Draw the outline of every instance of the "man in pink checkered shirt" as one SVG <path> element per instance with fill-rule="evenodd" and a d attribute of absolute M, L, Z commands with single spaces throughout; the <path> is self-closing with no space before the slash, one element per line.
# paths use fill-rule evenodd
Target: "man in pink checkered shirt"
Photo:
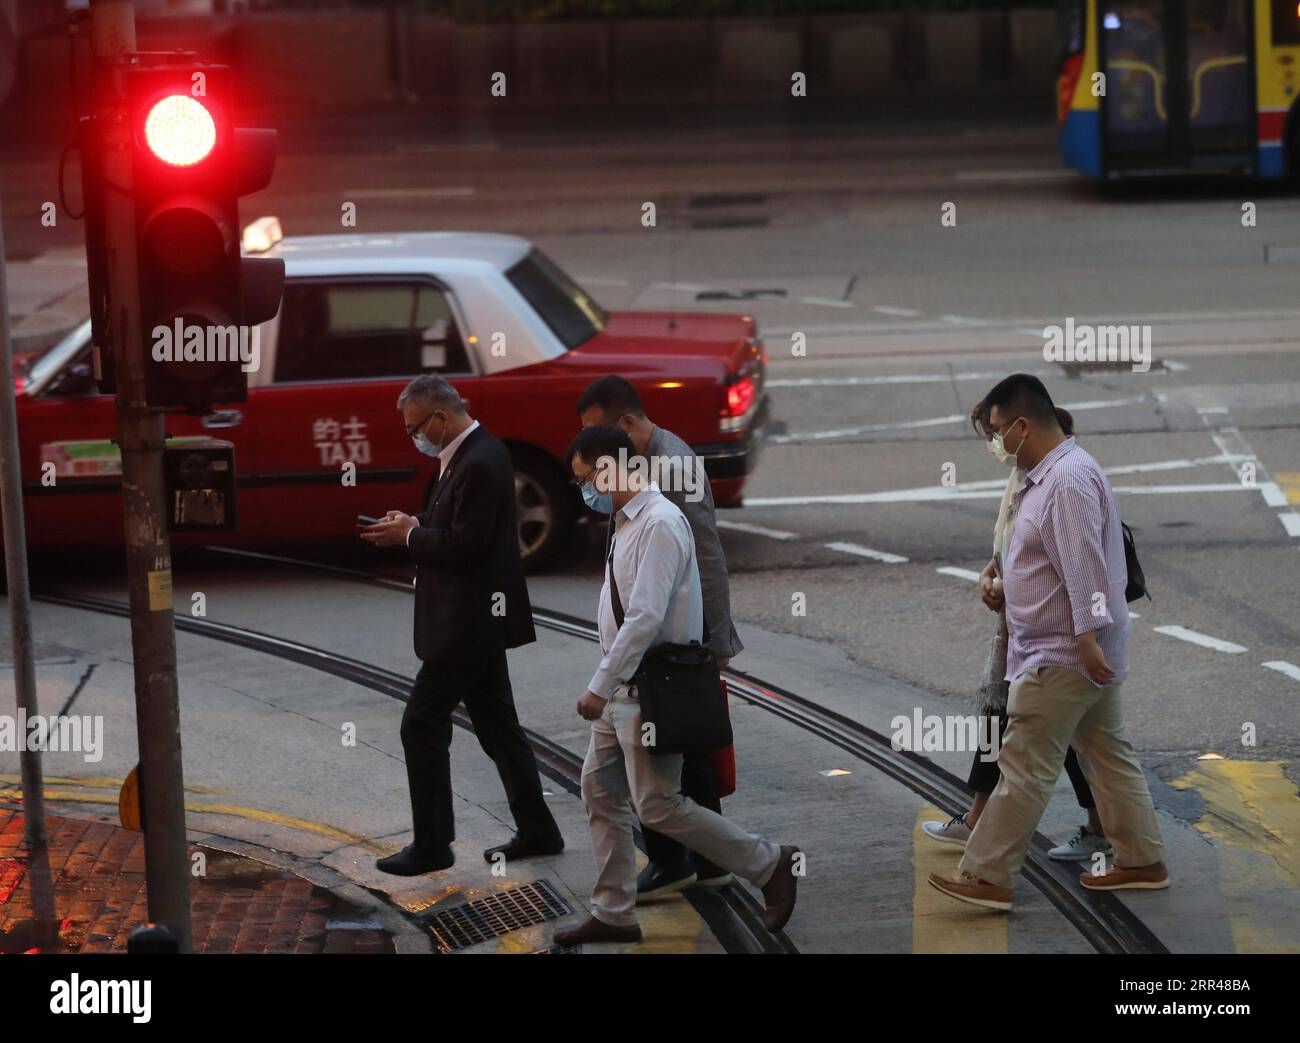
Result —
<path fill-rule="evenodd" d="M 1074 746 L 1094 793 L 1105 834 L 1116 850 L 1115 863 L 1108 868 L 1094 867 L 1081 874 L 1080 884 L 1092 890 L 1161 889 L 1169 886 L 1161 837 L 1145 776 L 1123 728 L 1119 689 L 1128 674 L 1130 626 L 1125 596 L 1127 577 L 1122 530 L 1113 492 L 1098 462 L 1060 429 L 1053 402 L 1041 381 L 1029 374 L 1014 374 L 989 391 L 990 450 L 1004 462 L 1027 470 L 1027 478 L 1017 497 L 1014 527 L 1004 563 L 1004 596 L 1009 639 L 1006 679 L 1011 683 L 1007 727 L 998 760 L 1001 777 L 967 844 L 955 878 L 932 873 L 928 882 L 950 897 L 978 906 L 1005 910 L 1011 908 L 1012 886 L 1070 747 Z"/>

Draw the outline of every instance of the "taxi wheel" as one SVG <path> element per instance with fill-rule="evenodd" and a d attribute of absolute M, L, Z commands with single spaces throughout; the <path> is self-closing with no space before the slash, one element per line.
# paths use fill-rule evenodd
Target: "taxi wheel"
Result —
<path fill-rule="evenodd" d="M 512 449 L 516 498 L 516 511 L 521 556 L 528 572 L 536 572 L 549 566 L 570 546 L 576 514 L 572 490 L 561 478 L 558 467 L 542 454 L 522 449 Z"/>

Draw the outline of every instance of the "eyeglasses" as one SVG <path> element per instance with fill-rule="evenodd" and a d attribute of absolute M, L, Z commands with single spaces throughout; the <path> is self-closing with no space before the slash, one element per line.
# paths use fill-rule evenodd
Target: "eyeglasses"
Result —
<path fill-rule="evenodd" d="M 586 476 L 580 477 L 574 477 L 570 479 L 570 484 L 576 487 L 580 487 L 584 486 L 589 482 L 593 480 L 598 471 L 594 468 L 588 472 Z"/>
<path fill-rule="evenodd" d="M 415 433 L 421 429 L 436 412 L 436 410 L 426 415 L 426 417 L 414 426 L 405 429 L 408 437 L 414 437 Z"/>

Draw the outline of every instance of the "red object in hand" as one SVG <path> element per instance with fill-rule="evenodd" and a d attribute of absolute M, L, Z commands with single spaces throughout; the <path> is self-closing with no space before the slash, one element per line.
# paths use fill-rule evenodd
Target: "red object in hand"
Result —
<path fill-rule="evenodd" d="M 734 743 L 708 751 L 719 798 L 730 796 L 736 791 L 736 764 L 735 763 Z M 727 697 L 726 679 L 722 679 L 721 683 L 725 701 Z"/>

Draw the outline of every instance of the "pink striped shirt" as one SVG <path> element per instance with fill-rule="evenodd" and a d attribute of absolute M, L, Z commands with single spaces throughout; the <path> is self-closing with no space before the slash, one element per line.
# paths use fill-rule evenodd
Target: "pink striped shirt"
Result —
<path fill-rule="evenodd" d="M 1074 636 L 1096 630 L 1097 640 L 1119 684 L 1128 674 L 1130 625 L 1125 595 L 1127 575 L 1121 526 L 1113 492 L 1099 464 L 1069 436 L 1030 471 L 1018 495 L 1012 538 L 1004 562 L 1004 588 L 1009 640 L 1006 680 L 1014 680 L 1026 670 L 1043 666 L 1060 666 L 1087 673 Z"/>

